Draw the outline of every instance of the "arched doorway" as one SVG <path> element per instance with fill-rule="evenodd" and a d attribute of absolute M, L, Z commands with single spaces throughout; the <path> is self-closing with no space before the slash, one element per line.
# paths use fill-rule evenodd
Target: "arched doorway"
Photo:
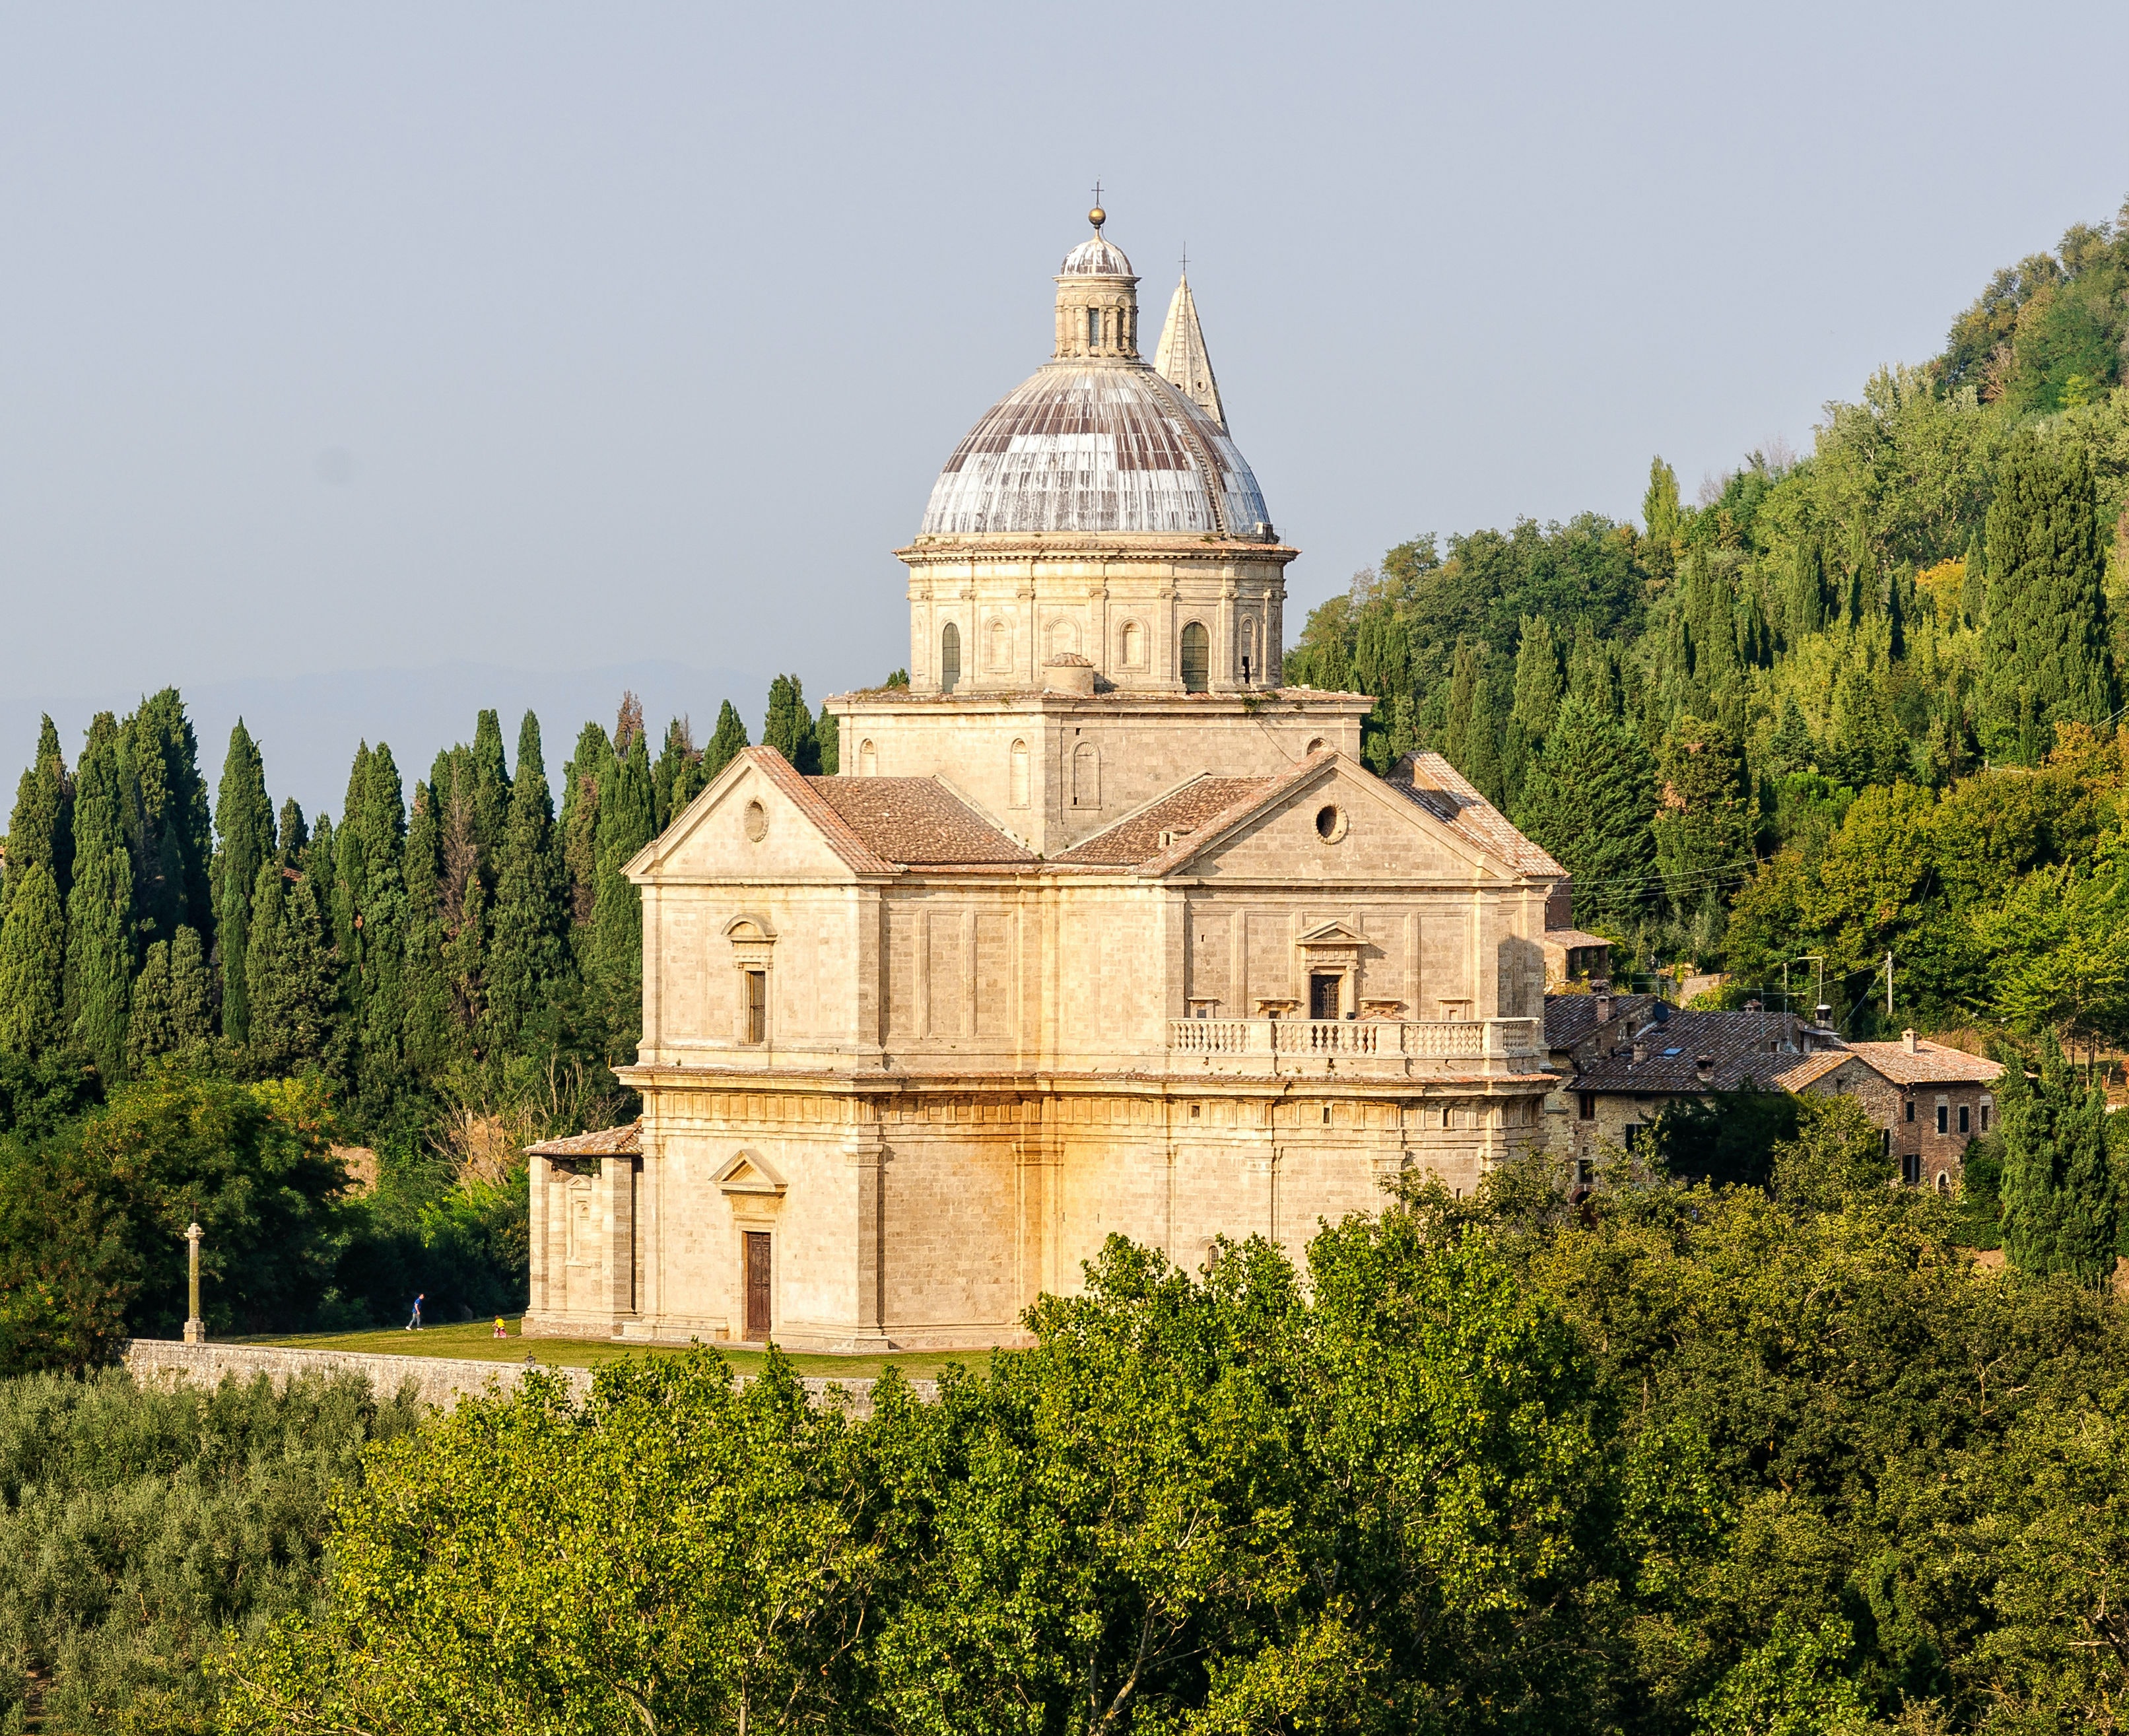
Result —
<path fill-rule="evenodd" d="M 1209 688 L 1209 635 L 1203 624 L 1193 622 L 1184 627 L 1181 639 L 1181 669 L 1185 692 L 1202 693 Z"/>

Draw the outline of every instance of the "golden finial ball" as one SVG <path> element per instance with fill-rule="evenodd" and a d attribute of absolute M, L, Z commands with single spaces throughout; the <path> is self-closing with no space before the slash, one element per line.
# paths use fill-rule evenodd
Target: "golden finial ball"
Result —
<path fill-rule="evenodd" d="M 1106 212 L 1103 208 L 1098 205 L 1092 208 L 1088 214 L 1090 222 L 1097 231 L 1100 230 L 1106 220 Z"/>

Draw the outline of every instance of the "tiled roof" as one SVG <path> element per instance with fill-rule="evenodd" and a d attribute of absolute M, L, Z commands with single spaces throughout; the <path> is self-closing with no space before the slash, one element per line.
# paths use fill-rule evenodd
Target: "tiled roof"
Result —
<path fill-rule="evenodd" d="M 1033 854 L 989 823 L 934 778 L 817 777 L 803 780 L 869 851 L 888 863 L 915 866 L 981 866 L 1032 864 Z"/>
<path fill-rule="evenodd" d="M 1798 1058 L 1793 1045 L 1769 1053 L 1767 1044 L 1789 1042 L 1791 1028 L 1783 1015 L 1758 1012 L 1675 1012 L 1663 1023 L 1649 1026 L 1635 1039 L 1645 1046 L 1646 1060 L 1632 1061 L 1631 1042 L 1622 1041 L 1618 1052 L 1591 1056 L 1579 1062 L 1571 1089 L 1604 1092 L 1693 1094 L 1741 1089 L 1748 1080 L 1760 1088 L 1773 1088 L 1779 1076 L 1794 1067 Z M 1698 1057 L 1709 1057 L 1708 1077 L 1700 1077 Z"/>
<path fill-rule="evenodd" d="M 1849 1052 L 1861 1058 L 1888 1081 L 1902 1085 L 1993 1082 L 2003 1071 L 2001 1063 L 1946 1046 L 1918 1040 L 1914 1053 L 1908 1053 L 1902 1042 L 1859 1042 L 1848 1044 Z"/>
<path fill-rule="evenodd" d="M 1569 928 L 1548 928 L 1539 936 L 1542 944 L 1572 950 L 1598 947 L 1608 947 L 1614 944 L 1606 937 Z"/>
<path fill-rule="evenodd" d="M 564 1137 L 527 1146 L 528 1154 L 552 1158 L 574 1158 L 612 1155 L 639 1155 L 642 1150 L 641 1119 L 624 1125 Z"/>
<path fill-rule="evenodd" d="M 1848 1049 L 1834 1049 L 1820 1052 L 1802 1058 L 1793 1066 L 1775 1076 L 1774 1082 L 1788 1092 L 1799 1092 L 1837 1070 L 1842 1065 L 1858 1058 Z"/>
<path fill-rule="evenodd" d="M 1560 877 L 1567 872 L 1550 854 L 1522 835 L 1439 754 L 1422 751 L 1406 757 L 1393 770 L 1389 785 L 1492 854 L 1505 858 L 1517 873 Z"/>
<path fill-rule="evenodd" d="M 799 773 L 778 750 L 764 744 L 745 749 L 737 758 L 755 766 L 811 819 L 845 864 L 859 873 L 892 874 L 894 863 L 879 855 L 814 787 L 823 780 L 809 778 Z M 655 852 L 660 846 L 655 839 L 649 850 Z"/>
<path fill-rule="evenodd" d="M 1601 1025 L 1615 1025 L 1622 1033 L 1631 1033 L 1647 1023 L 1656 998 L 1650 994 L 1624 994 L 1611 996 L 1610 1019 L 1598 1020 L 1598 1003 L 1607 997 L 1593 994 L 1546 995 L 1544 1004 L 1545 1042 L 1548 1050 L 1569 1050 L 1597 1035 Z"/>
<path fill-rule="evenodd" d="M 1068 864 L 1136 865 L 1168 849 L 1179 836 L 1194 834 L 1226 811 L 1263 794 L 1276 780 L 1271 778 L 1220 778 L 1203 775 L 1063 854 L 1056 859 Z M 1176 835 L 1164 841 L 1163 833 Z"/>

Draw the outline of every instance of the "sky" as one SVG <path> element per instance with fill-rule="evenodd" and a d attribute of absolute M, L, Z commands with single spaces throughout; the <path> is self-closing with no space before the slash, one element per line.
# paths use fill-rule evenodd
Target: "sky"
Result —
<path fill-rule="evenodd" d="M 1655 453 L 1694 491 L 1756 449 L 1809 451 L 1813 423 L 1883 364 L 1927 359 L 1994 269 L 2116 212 L 2129 188 L 2129 136 L 2104 75 L 2129 57 L 2129 7 L 1487 6 L 774 7 L 693 4 L 28 5 L 3 0 L 0 47 L 0 774 L 29 759 L 39 711 L 51 710 L 73 754 L 92 713 L 173 683 L 189 697 L 211 778 L 240 711 L 262 740 L 272 792 L 336 811 L 356 737 L 389 740 L 411 776 L 488 705 L 541 711 L 550 772 L 626 685 L 704 737 L 727 697 L 758 735 L 769 676 L 796 672 L 815 701 L 907 661 L 903 544 L 959 435 L 1047 356 L 1055 269 L 1079 239 L 1095 179 L 1156 330 L 1184 250 L 1231 426 L 1288 542 L 1290 622 L 1403 538 L 1593 511 L 1634 517 Z"/>

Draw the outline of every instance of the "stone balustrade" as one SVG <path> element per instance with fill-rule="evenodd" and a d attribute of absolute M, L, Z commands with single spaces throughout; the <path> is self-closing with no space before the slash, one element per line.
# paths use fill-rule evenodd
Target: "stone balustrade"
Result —
<path fill-rule="evenodd" d="M 1342 1074 L 1350 1077 L 1471 1077 L 1533 1071 L 1543 1064 L 1541 1020 L 1526 1018 L 1431 1021 L 1185 1019 L 1168 1021 L 1169 1071 L 1242 1077 L 1284 1074 Z"/>

